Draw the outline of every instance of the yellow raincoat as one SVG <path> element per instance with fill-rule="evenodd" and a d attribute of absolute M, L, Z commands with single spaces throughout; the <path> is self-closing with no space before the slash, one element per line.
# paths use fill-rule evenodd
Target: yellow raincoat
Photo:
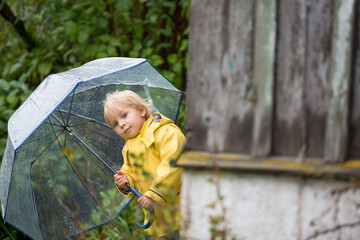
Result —
<path fill-rule="evenodd" d="M 175 168 L 170 166 L 170 160 L 176 157 L 180 152 L 185 141 L 185 137 L 179 128 L 168 118 L 156 112 L 149 117 L 136 137 L 126 140 L 123 150 L 124 164 L 120 170 L 126 174 L 131 186 L 135 187 L 140 193 L 160 203 L 171 215 L 165 218 L 164 209 L 160 211 L 155 210 L 155 218 L 151 227 L 146 230 L 148 234 L 160 237 L 165 235 L 168 231 L 168 226 L 171 226 L 175 230 L 179 229 L 178 225 L 180 212 L 179 206 L 182 168 Z M 145 216 L 145 222 L 148 222 L 148 211 L 143 209 Z M 127 197 L 132 197 L 135 195 L 131 192 L 126 195 L 119 189 L 118 190 Z M 156 115 L 160 116 L 162 120 L 153 121 Z"/>

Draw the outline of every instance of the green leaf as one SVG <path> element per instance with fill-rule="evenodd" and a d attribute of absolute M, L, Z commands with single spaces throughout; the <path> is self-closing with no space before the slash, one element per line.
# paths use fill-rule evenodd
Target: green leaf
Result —
<path fill-rule="evenodd" d="M 0 110 L 3 110 L 3 105 L 5 105 L 5 96 L 0 96 L 0 108 L 1 106 Z"/>
<path fill-rule="evenodd" d="M 188 27 L 184 30 L 183 34 L 185 35 L 189 34 L 190 31 L 190 27 Z"/>
<path fill-rule="evenodd" d="M 105 51 L 103 52 L 102 50 L 100 53 L 99 51 L 96 55 L 97 58 L 103 58 L 108 57 L 108 55 Z"/>
<path fill-rule="evenodd" d="M 135 43 L 135 44 L 133 48 L 133 50 L 139 52 L 142 48 L 142 44 L 139 42 Z"/>
<path fill-rule="evenodd" d="M 63 20 L 67 20 L 72 18 L 76 15 L 75 11 L 64 9 L 62 10 L 64 11 L 59 12 L 60 19 Z"/>
<path fill-rule="evenodd" d="M 135 58 L 139 57 L 139 52 L 137 51 L 130 51 L 129 53 L 129 57 Z"/>
<path fill-rule="evenodd" d="M 182 70 L 182 64 L 179 62 L 174 62 L 172 66 L 172 71 L 180 75 L 180 74 Z"/>
<path fill-rule="evenodd" d="M 109 56 L 117 56 L 117 52 L 115 47 L 111 46 L 108 46 L 106 50 Z"/>
<path fill-rule="evenodd" d="M 33 59 L 31 61 L 32 66 L 35 67 L 38 65 L 39 59 L 40 58 L 33 57 Z"/>
<path fill-rule="evenodd" d="M 66 23 L 65 21 L 65 31 L 66 35 L 67 35 L 72 38 L 75 39 L 76 36 L 78 32 L 78 26 L 75 22 L 71 21 L 67 21 Z"/>
<path fill-rule="evenodd" d="M 19 99 L 16 94 L 17 94 L 18 90 L 16 90 L 12 91 L 7 97 L 6 100 L 10 105 L 14 107 L 19 101 Z"/>
<path fill-rule="evenodd" d="M 53 30 L 52 33 L 53 37 L 56 38 L 59 34 L 64 32 L 65 30 L 64 26 L 59 26 Z"/>
<path fill-rule="evenodd" d="M 107 45 L 103 44 L 99 45 L 97 47 L 97 52 L 105 52 L 107 47 Z"/>
<path fill-rule="evenodd" d="M 70 49 L 63 54 L 63 59 L 67 59 L 71 54 L 74 50 L 75 49 L 70 48 L 72 49 Z"/>
<path fill-rule="evenodd" d="M 119 11 L 128 11 L 129 9 L 129 3 L 128 5 L 129 1 L 127 0 L 119 0 L 115 1 L 115 8 Z"/>
<path fill-rule="evenodd" d="M 3 91 L 8 92 L 10 87 L 9 83 L 5 80 L 4 79 L 0 79 L 0 91 Z"/>
<path fill-rule="evenodd" d="M 117 38 L 111 37 L 109 40 L 109 44 L 112 46 L 116 47 L 120 47 L 121 45 L 121 41 Z"/>
<path fill-rule="evenodd" d="M 146 45 L 144 46 L 152 48 L 154 47 L 154 41 L 155 43 L 154 39 L 149 39 L 143 43 Z"/>
<path fill-rule="evenodd" d="M 2 112 L 2 115 L 6 117 L 6 118 L 10 118 L 12 116 L 10 115 L 14 115 L 12 114 L 16 111 L 12 109 L 6 109 L 6 110 Z"/>
<path fill-rule="evenodd" d="M 32 49 L 32 54 L 35 56 L 43 56 L 41 55 L 45 54 L 46 50 L 45 48 L 37 47 L 36 47 Z"/>
<path fill-rule="evenodd" d="M 16 72 L 20 69 L 21 65 L 21 63 L 16 63 L 12 65 L 10 69 L 9 74 L 12 74 Z"/>
<path fill-rule="evenodd" d="M 152 55 L 149 57 L 149 61 L 150 60 L 152 65 L 155 67 L 156 67 L 162 64 L 164 61 L 159 55 Z"/>
<path fill-rule="evenodd" d="M 173 83 L 174 81 L 175 78 L 176 80 L 176 75 L 172 72 L 165 70 L 161 71 L 161 72 L 165 78 L 166 78 L 171 82 Z"/>
<path fill-rule="evenodd" d="M 144 28 L 141 23 L 136 25 L 135 24 L 134 31 L 137 37 L 142 37 L 143 31 L 144 33 Z"/>
<path fill-rule="evenodd" d="M 164 49 L 169 48 L 171 47 L 171 44 L 166 42 L 165 42 L 158 44 L 156 47 L 155 52 L 159 52 L 161 50 L 159 49 L 166 48 Z"/>
<path fill-rule="evenodd" d="M 22 85 L 22 83 L 18 81 L 14 80 L 13 80 L 11 81 L 10 81 L 9 85 L 14 89 L 20 89 Z"/>
<path fill-rule="evenodd" d="M 78 34 L 78 40 L 79 44 L 83 45 L 82 44 L 89 38 L 89 33 L 85 31 L 80 31 Z"/>
<path fill-rule="evenodd" d="M 20 97 L 19 96 L 21 102 L 24 102 L 30 94 L 21 94 Z"/>
<path fill-rule="evenodd" d="M 48 75 L 52 67 L 52 63 L 48 61 L 46 62 L 41 62 L 38 66 L 38 70 L 40 74 L 44 75 Z"/>
<path fill-rule="evenodd" d="M 106 28 L 108 23 L 107 24 L 107 20 L 103 18 L 98 18 L 97 21 L 98 26 L 101 28 Z"/>
<path fill-rule="evenodd" d="M 183 39 L 181 43 L 181 45 L 179 51 L 181 52 L 187 49 L 188 45 L 188 40 L 187 39 Z"/>
<path fill-rule="evenodd" d="M 16 88 L 21 89 L 23 93 L 27 93 L 29 90 L 27 85 L 22 81 L 18 80 L 19 81 L 13 81 L 9 84 L 12 86 L 13 86 L 13 82 L 17 83 L 16 84 Z M 23 74 L 22 77 L 27 75 L 28 74 Z"/>
<path fill-rule="evenodd" d="M 18 81 L 21 83 L 24 83 L 29 74 L 27 73 L 23 73 L 20 77 Z"/>
<path fill-rule="evenodd" d="M 110 35 L 106 34 L 99 36 L 99 40 L 104 43 L 107 43 L 110 39 Z"/>
<path fill-rule="evenodd" d="M 6 40 L 6 34 L 2 32 L 0 32 L 0 41 L 2 41 Z"/>
<path fill-rule="evenodd" d="M 175 2 L 171 1 L 161 1 L 161 5 L 165 7 L 172 8 L 175 4 Z"/>
<path fill-rule="evenodd" d="M 146 57 L 148 57 L 152 54 L 153 50 L 152 48 L 145 48 L 142 52 L 142 57 L 148 58 Z"/>
<path fill-rule="evenodd" d="M 172 64 L 176 62 L 177 60 L 177 55 L 173 53 L 167 56 L 167 61 Z"/>
<path fill-rule="evenodd" d="M 87 16 L 89 16 L 94 13 L 95 10 L 96 12 L 95 8 L 91 7 L 87 8 L 84 12 L 84 15 Z"/>
<path fill-rule="evenodd" d="M 6 148 L 0 148 L 0 156 L 3 156 L 5 149 Z M 3 240 L 12 240 L 15 238 L 10 239 L 12 238 L 8 237 Z M 3 146 L 5 146 L 4 144 Z"/>
<path fill-rule="evenodd" d="M 0 120 L 0 129 L 6 129 L 6 123 L 5 122 Z"/>
<path fill-rule="evenodd" d="M 154 24 L 155 23 L 157 22 L 158 18 L 158 16 L 154 14 L 152 15 L 151 15 L 149 19 L 150 23 Z"/>
<path fill-rule="evenodd" d="M 166 36 L 171 37 L 172 33 L 171 30 L 167 29 L 160 29 L 160 33 Z"/>
<path fill-rule="evenodd" d="M 188 71 L 189 67 L 189 55 L 187 51 L 186 54 L 184 63 L 185 69 L 187 69 Z"/>
<path fill-rule="evenodd" d="M 58 51 L 62 51 L 65 47 L 65 45 L 66 44 L 62 43 L 61 44 L 57 46 L 56 50 Z"/>
<path fill-rule="evenodd" d="M 97 44 L 91 44 L 87 46 L 86 51 L 88 55 L 92 58 L 94 58 L 97 52 Z"/>
<path fill-rule="evenodd" d="M 10 69 L 10 67 L 11 67 L 9 62 L 6 62 L 4 68 L 3 66 L 2 77 L 5 78 L 7 76 Z"/>

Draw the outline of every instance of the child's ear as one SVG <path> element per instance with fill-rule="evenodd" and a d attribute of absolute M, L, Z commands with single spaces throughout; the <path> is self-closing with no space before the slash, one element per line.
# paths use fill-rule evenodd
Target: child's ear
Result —
<path fill-rule="evenodd" d="M 146 112 L 147 112 L 145 107 L 143 106 L 142 105 L 140 111 L 141 117 L 145 118 L 144 117 L 146 116 Z"/>

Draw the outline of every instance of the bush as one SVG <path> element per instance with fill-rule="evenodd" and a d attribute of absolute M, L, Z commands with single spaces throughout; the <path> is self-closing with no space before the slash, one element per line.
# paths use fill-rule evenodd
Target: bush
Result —
<path fill-rule="evenodd" d="M 0 159 L 2 159 L 7 138 L 7 122 L 12 114 L 47 75 L 65 71 L 95 59 L 106 57 L 140 57 L 149 59 L 154 66 L 177 87 L 184 91 L 186 86 L 186 72 L 188 65 L 188 37 L 189 29 L 188 24 L 190 0 L 104 0 L 53 1 L 49 0 L 29 1 L 19 1 L 9 0 L 0 2 L 0 9 L 4 10 L 7 5 L 16 18 L 12 23 L 1 11 L 0 24 L 0 64 L 4 68 L 0 69 Z M 104 226 L 87 233 L 93 239 L 113 239 L 114 234 L 119 234 L 118 229 Z M 129 230 L 131 235 L 135 230 L 130 223 L 135 210 L 131 206 L 114 223 Z M 1 239 L 10 239 L 19 238 L 12 228 L 1 224 L 0 229 Z M 185 113 L 185 100 L 180 111 L 178 125 L 184 129 Z M 19 31 L 19 22 L 24 24 L 26 33 Z"/>

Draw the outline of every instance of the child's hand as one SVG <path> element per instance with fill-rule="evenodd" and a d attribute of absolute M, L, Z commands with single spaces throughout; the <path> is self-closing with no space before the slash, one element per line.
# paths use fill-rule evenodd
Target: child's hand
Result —
<path fill-rule="evenodd" d="M 125 174 L 121 171 L 117 171 L 117 172 L 114 176 L 115 183 L 121 188 L 126 190 L 130 190 L 130 188 L 124 184 L 128 183 L 129 183 L 129 182 Z"/>
<path fill-rule="evenodd" d="M 138 199 L 138 203 L 144 208 L 149 208 L 151 206 L 155 209 L 161 207 L 161 205 L 157 202 L 150 198 L 146 196 L 143 196 Z"/>

